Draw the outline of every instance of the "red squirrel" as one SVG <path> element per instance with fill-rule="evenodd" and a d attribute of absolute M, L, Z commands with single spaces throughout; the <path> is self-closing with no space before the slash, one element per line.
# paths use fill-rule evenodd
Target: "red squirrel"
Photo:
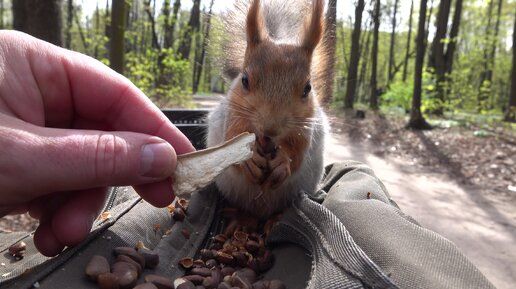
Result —
<path fill-rule="evenodd" d="M 325 47 L 322 40 L 324 32 L 323 0 L 290 1 L 256 0 L 247 3 L 237 0 L 235 7 L 224 19 L 228 40 L 224 48 L 224 76 L 232 82 L 227 96 L 208 117 L 207 146 L 214 146 L 245 132 L 255 133 L 256 139 L 252 159 L 229 168 L 216 178 L 217 188 L 231 204 L 259 217 L 267 217 L 286 208 L 300 192 L 315 192 L 323 174 L 323 160 L 324 140 L 328 125 L 326 117 L 318 101 L 324 97 L 318 94 L 324 84 Z"/>

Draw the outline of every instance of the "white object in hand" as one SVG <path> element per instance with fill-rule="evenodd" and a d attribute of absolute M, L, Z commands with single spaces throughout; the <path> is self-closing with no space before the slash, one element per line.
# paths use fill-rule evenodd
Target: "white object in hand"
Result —
<path fill-rule="evenodd" d="M 245 161 L 252 157 L 253 153 L 252 149 L 255 141 L 255 134 L 251 133 L 243 133 L 224 143 L 222 145 L 178 156 L 177 165 L 173 179 L 173 192 L 177 197 L 188 195 L 212 182 L 216 176 L 223 172 L 229 166 Z"/>

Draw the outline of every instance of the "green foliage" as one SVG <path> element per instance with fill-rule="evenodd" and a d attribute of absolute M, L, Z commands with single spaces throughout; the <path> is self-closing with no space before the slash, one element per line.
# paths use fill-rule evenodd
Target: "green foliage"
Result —
<path fill-rule="evenodd" d="M 224 92 L 225 85 L 225 81 L 221 78 L 222 60 L 224 52 L 222 48 L 222 44 L 227 36 L 224 32 L 221 16 L 217 15 L 212 15 L 211 24 L 212 29 L 210 33 L 210 37 L 206 53 L 206 65 L 204 70 L 202 80 L 199 89 L 200 92 Z"/>
<path fill-rule="evenodd" d="M 397 107 L 401 108 L 406 112 L 410 111 L 413 92 L 413 83 L 404 83 L 399 81 L 392 84 L 387 92 L 381 96 L 381 102 L 382 106 L 391 107 Z"/>
<path fill-rule="evenodd" d="M 439 99 L 437 98 L 433 98 L 423 97 L 421 101 L 421 111 L 424 113 L 431 113 L 445 106 L 445 103 Z"/>
<path fill-rule="evenodd" d="M 443 83 L 437 83 L 431 71 L 424 71 L 421 112 L 428 113 L 443 108 L 445 113 L 457 116 L 466 113 L 486 116 L 495 115 L 499 117 L 507 104 L 511 84 L 509 80 L 512 66 L 511 36 L 516 6 L 516 1 L 504 1 L 498 37 L 494 37 L 494 31 L 487 31 L 487 1 L 464 1 L 461 21 L 454 60 L 453 70 Z M 173 42 L 171 47 L 163 47 L 166 30 L 163 11 L 153 11 L 156 32 L 160 48 L 153 46 L 151 21 L 142 1 L 132 1 L 125 32 L 126 76 L 156 102 L 165 105 L 190 105 L 194 61 L 194 56 L 203 40 L 204 26 L 193 38 L 189 60 L 178 60 L 175 55 L 187 29 L 190 11 L 180 10 L 172 32 Z M 408 32 L 408 15 L 400 15 L 402 21 L 398 23 L 394 53 L 396 74 L 392 82 L 388 83 L 388 69 L 390 33 L 394 0 L 386 0 L 382 5 L 378 57 L 377 89 L 385 92 L 379 98 L 381 106 L 405 111 L 410 111 L 413 91 L 415 44 L 418 13 L 416 4 L 413 16 L 412 36 L 406 82 L 402 81 L 403 62 L 405 58 Z M 72 36 L 71 49 L 90 55 L 109 66 L 109 41 L 110 13 L 101 2 L 98 11 L 85 11 L 76 0 L 74 9 L 76 16 L 70 29 Z M 227 35 L 223 32 L 222 15 L 213 14 L 211 18 L 212 27 L 203 70 L 200 78 L 199 93 L 224 92 L 227 86 L 220 76 L 223 55 L 222 42 L 231 40 L 234 35 Z M 333 105 L 339 107 L 346 89 L 353 19 L 344 17 L 337 20 L 336 72 Z M 356 94 L 357 107 L 368 104 L 371 90 L 370 84 L 372 36 L 368 51 L 362 45 Z M 372 35 L 372 23 L 363 20 L 360 44 L 365 45 L 367 37 Z M 12 24 L 11 1 L 5 1 L 4 24 Z M 496 56 L 494 65 L 485 61 L 494 42 L 496 46 Z M 436 98 L 438 86 L 443 86 L 445 94 L 444 101 Z M 482 71 L 493 70 L 491 82 L 482 78 Z M 433 25 L 438 5 L 436 0 L 432 19 L 427 20 Z M 373 7 L 373 0 L 364 12 L 365 19 L 369 19 L 366 12 Z M 440 41 L 447 47 L 452 41 L 447 38 Z M 205 23 L 205 15 L 201 14 L 201 23 Z M 172 6 L 168 22 L 172 22 Z M 431 37 L 426 47 L 429 51 Z"/>
<path fill-rule="evenodd" d="M 153 95 L 155 81 L 155 71 L 152 70 L 156 56 L 154 51 L 148 50 L 145 56 L 143 57 L 136 53 L 130 52 L 126 54 L 125 62 L 126 70 L 126 76 L 139 88 L 145 93 L 150 96 Z"/>
<path fill-rule="evenodd" d="M 447 107 L 447 101 L 443 101 L 437 97 L 438 89 L 438 84 L 434 77 L 434 72 L 432 68 L 427 68 L 429 69 L 424 70 L 422 78 L 423 78 L 422 94 L 421 98 L 421 111 L 424 113 L 431 114 L 441 108 Z M 446 83 L 441 83 L 445 91 L 447 86 Z"/>
<path fill-rule="evenodd" d="M 1 16 L 0 14 L 0 29 L 12 29 L 13 20 L 12 9 L 12 5 L 11 1 L 4 1 L 3 4 L 3 12 Z"/>
<path fill-rule="evenodd" d="M 448 128 L 453 127 L 464 126 L 464 122 L 452 119 L 429 119 L 428 121 L 433 127 Z"/>
<path fill-rule="evenodd" d="M 147 95 L 157 102 L 161 105 L 170 106 L 188 106 L 191 99 L 191 69 L 189 60 L 179 60 L 172 49 L 164 49 L 159 53 L 153 49 L 148 49 L 143 56 L 139 53 L 130 52 L 126 54 L 126 76 Z"/>
<path fill-rule="evenodd" d="M 194 55 L 202 42 L 204 36 L 201 32 L 194 35 L 191 47 L 190 60 L 177 59 L 177 49 L 181 42 L 185 31 L 189 29 L 187 23 L 191 13 L 186 10 L 180 10 L 174 23 L 173 42 L 171 47 L 165 47 L 164 39 L 166 31 L 165 18 L 161 11 L 153 11 L 156 32 L 160 48 L 155 47 L 152 42 L 152 25 L 142 1 L 131 1 L 125 32 L 125 41 L 124 74 L 129 79 L 159 106 L 191 107 Z M 80 4 L 74 3 L 75 18 L 70 29 L 72 37 L 71 49 L 91 56 L 109 66 L 109 48 L 110 11 L 106 11 L 106 6 L 101 4 L 98 11 L 84 11 Z M 222 33 L 220 17 L 212 15 L 212 30 L 210 34 L 214 38 L 207 51 L 204 68 L 200 79 L 199 92 L 211 92 L 213 87 L 223 91 L 224 83 L 218 76 L 220 74 L 219 63 L 215 60 L 220 57 Z M 172 20 L 172 6 L 170 8 L 169 24 Z M 204 19 L 205 15 L 201 14 L 201 23 L 205 23 Z M 4 16 L 11 12 L 5 11 Z M 6 19 L 12 19 L 9 15 Z"/>
<path fill-rule="evenodd" d="M 507 105 L 511 85 L 510 76 L 513 61 L 511 43 L 516 1 L 504 1 L 501 17 L 498 37 L 494 37 L 494 27 L 488 31 L 487 6 L 486 1 L 464 1 L 462 17 L 458 36 L 454 40 L 457 44 L 454 57 L 453 69 L 443 82 L 437 83 L 432 70 L 424 67 L 421 107 L 422 113 L 429 114 L 442 109 L 446 116 L 462 117 L 466 113 L 469 119 L 473 115 L 484 116 L 480 121 L 500 121 L 504 109 Z M 409 59 L 406 83 L 402 81 L 403 66 L 398 70 L 392 83 L 387 84 L 387 72 L 389 52 L 390 29 L 392 12 L 392 1 L 387 1 L 382 8 L 382 15 L 378 56 L 378 88 L 387 90 L 380 98 L 381 109 L 402 110 L 406 112 L 410 110 L 413 91 L 414 63 L 415 37 L 418 12 L 415 8 L 413 19 L 416 23 L 412 28 L 411 55 Z M 334 103 L 341 103 L 347 84 L 347 63 L 349 57 L 353 20 L 348 18 L 337 22 L 336 86 L 334 97 Z M 395 62 L 397 67 L 405 59 L 408 15 L 403 15 L 403 21 L 397 29 L 396 37 Z M 370 63 L 365 78 L 357 90 L 355 99 L 367 104 L 369 99 Z M 495 64 L 486 61 L 491 52 L 492 43 L 496 44 Z M 362 38 L 372 31 L 372 27 L 366 23 L 362 24 Z M 486 71 L 492 71 L 492 78 L 489 82 L 482 74 Z M 424 63 L 427 64 L 428 51 L 432 40 L 429 36 Z M 438 86 L 444 93 L 444 101 L 437 98 Z M 447 47 L 452 39 L 446 38 L 440 41 Z M 496 8 L 494 9 L 490 25 L 494 26 Z M 435 11 L 429 24 L 435 23 Z M 361 54 L 360 67 L 365 58 L 365 54 Z M 434 5 L 434 12 L 438 6 L 438 0 Z M 449 28 L 452 20 L 450 15 Z M 360 43 L 365 43 L 363 38 Z"/>
<path fill-rule="evenodd" d="M 161 52 L 163 58 L 162 63 L 162 70 L 160 74 L 162 77 L 161 85 L 157 87 L 156 92 L 157 95 L 164 98 L 170 104 L 181 106 L 187 105 L 191 99 L 192 92 L 191 89 L 192 85 L 191 80 L 191 62 L 187 60 L 178 59 L 176 55 L 172 49 L 168 49 Z"/>

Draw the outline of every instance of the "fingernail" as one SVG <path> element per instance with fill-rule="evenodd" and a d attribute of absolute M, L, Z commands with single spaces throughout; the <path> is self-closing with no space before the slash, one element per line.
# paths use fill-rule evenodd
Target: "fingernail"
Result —
<path fill-rule="evenodd" d="M 140 174 L 146 177 L 161 178 L 165 177 L 170 174 L 172 170 L 171 166 L 172 162 L 172 159 L 175 154 L 173 149 L 171 145 L 165 142 L 155 143 L 147 144 L 142 147 L 141 157 Z"/>

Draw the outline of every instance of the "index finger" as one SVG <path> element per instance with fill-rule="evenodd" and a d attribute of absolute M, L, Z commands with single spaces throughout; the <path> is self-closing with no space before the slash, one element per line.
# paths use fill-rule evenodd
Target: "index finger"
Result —
<path fill-rule="evenodd" d="M 143 93 L 124 77 L 110 69 L 104 66 L 98 70 L 92 70 L 91 59 L 84 59 L 78 63 L 76 58 L 72 58 L 64 63 L 67 67 L 68 76 L 71 87 L 71 92 L 74 98 L 74 110 L 82 117 L 89 120 L 95 120 L 109 125 L 115 130 L 124 130 L 149 134 L 160 137 L 170 142 L 178 154 L 189 152 L 193 150 L 191 143 Z M 98 81 L 103 76 L 108 79 L 99 86 Z"/>
<path fill-rule="evenodd" d="M 31 37 L 25 35 L 33 45 L 26 45 L 21 47 L 28 61 L 43 100 L 46 123 L 51 122 L 56 114 L 64 117 L 59 122 L 70 123 L 70 127 L 76 127 L 82 123 L 97 124 L 102 127 L 108 127 L 113 130 L 138 132 L 158 136 L 171 143 L 178 155 L 195 150 L 190 142 L 166 117 L 149 99 L 146 95 L 126 78 L 112 70 L 100 62 L 85 55 L 63 49 Z"/>

